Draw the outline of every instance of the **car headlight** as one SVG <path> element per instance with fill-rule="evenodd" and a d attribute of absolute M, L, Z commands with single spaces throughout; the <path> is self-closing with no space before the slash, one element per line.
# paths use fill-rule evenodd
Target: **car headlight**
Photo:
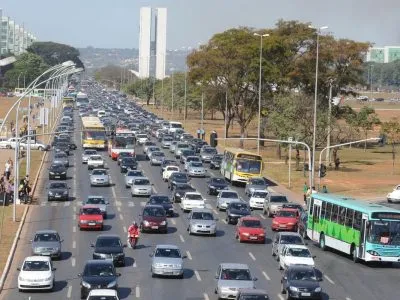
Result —
<path fill-rule="evenodd" d="M 298 290 L 298 288 L 296 287 L 291 286 L 288 288 L 292 291 L 297 292 Z"/>
<path fill-rule="evenodd" d="M 68 191 L 64 191 L 63 194 L 66 195 L 68 194 Z"/>
<path fill-rule="evenodd" d="M 278 222 L 273 220 L 272 223 L 275 224 L 280 224 Z"/>
<path fill-rule="evenodd" d="M 50 276 L 48 277 L 43 279 L 43 281 L 48 281 L 52 279 L 52 276 Z"/>
<path fill-rule="evenodd" d="M 103 222 L 103 220 L 99 220 L 95 222 L 98 224 L 102 224 Z"/>
<path fill-rule="evenodd" d="M 51 196 L 55 194 L 51 191 L 50 190 L 48 194 Z"/>
<path fill-rule="evenodd" d="M 161 263 L 157 263 L 153 265 L 155 266 L 153 267 L 159 268 L 163 267 L 163 264 Z"/>
<path fill-rule="evenodd" d="M 117 284 L 116 280 L 115 280 L 111 282 L 107 285 L 107 288 L 111 288 L 116 286 Z"/>
<path fill-rule="evenodd" d="M 245 232 L 243 233 L 242 234 L 242 235 L 247 236 L 249 236 L 249 233 Z"/>
<path fill-rule="evenodd" d="M 49 172 L 50 175 L 54 175 L 56 173 L 52 172 Z"/>
<path fill-rule="evenodd" d="M 294 225 L 296 223 L 291 222 L 286 224 L 290 225 Z"/>
<path fill-rule="evenodd" d="M 178 269 L 182 269 L 182 265 L 180 264 L 174 264 L 173 267 Z"/>
<path fill-rule="evenodd" d="M 63 175 L 64 175 L 67 173 L 65 172 L 60 173 Z"/>
<path fill-rule="evenodd" d="M 167 224 L 167 222 L 165 221 L 163 221 L 159 224 L 163 226 Z"/>
<path fill-rule="evenodd" d="M 214 189 L 217 187 L 210 185 L 209 188 Z"/>
<path fill-rule="evenodd" d="M 81 285 L 82 283 L 82 287 L 83 286 L 86 288 L 90 289 L 91 287 L 92 286 L 88 283 L 84 281 L 82 281 Z"/>
<path fill-rule="evenodd" d="M 315 290 L 315 292 L 321 292 L 322 291 L 321 287 L 317 287 Z"/>
<path fill-rule="evenodd" d="M 143 220 L 143 224 L 146 226 L 149 226 L 149 222 L 145 220 L 144 222 Z"/>
<path fill-rule="evenodd" d="M 88 223 L 88 220 L 80 220 L 80 223 L 84 224 Z"/>

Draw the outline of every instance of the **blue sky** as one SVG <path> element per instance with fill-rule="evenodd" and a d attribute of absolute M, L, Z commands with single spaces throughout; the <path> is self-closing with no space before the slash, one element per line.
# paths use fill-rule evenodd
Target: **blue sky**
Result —
<path fill-rule="evenodd" d="M 272 27 L 279 18 L 309 21 L 317 25 L 328 25 L 330 31 L 337 36 L 363 41 L 370 41 L 378 46 L 389 45 L 400 45 L 400 0 L 329 0 L 166 0 L 162 1 L 128 0 L 1 0 L 0 5 L 4 15 L 12 17 L 18 24 L 24 23 L 41 40 L 49 40 L 69 44 L 76 47 L 132 48 L 138 46 L 139 22 L 139 10 L 141 6 L 167 7 L 168 11 L 167 48 L 172 49 L 195 46 L 200 42 L 206 42 L 213 34 L 232 27 L 245 26 L 260 28 Z"/>

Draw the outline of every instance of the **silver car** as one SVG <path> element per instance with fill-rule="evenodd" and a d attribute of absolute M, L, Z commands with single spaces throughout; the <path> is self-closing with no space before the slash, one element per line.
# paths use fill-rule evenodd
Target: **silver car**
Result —
<path fill-rule="evenodd" d="M 144 174 L 142 170 L 128 170 L 126 174 L 125 175 L 125 184 L 126 188 L 129 188 L 132 184 L 133 180 L 140 177 L 144 177 Z"/>
<path fill-rule="evenodd" d="M 178 247 L 174 245 L 167 245 L 156 245 L 154 252 L 150 255 L 152 258 L 151 269 L 152 277 L 161 276 L 176 276 L 183 279 L 184 275 L 184 267 L 183 260 L 187 256 L 182 256 L 180 251 Z"/>
<path fill-rule="evenodd" d="M 206 175 L 206 170 L 201 162 L 197 162 L 193 161 L 189 163 L 187 168 L 187 172 L 190 177 L 205 177 Z"/>
<path fill-rule="evenodd" d="M 242 200 L 239 195 L 235 190 L 224 190 L 220 191 L 217 197 L 217 207 L 220 211 L 222 210 L 226 210 L 227 207 L 229 203 L 236 201 L 242 201 Z"/>
<path fill-rule="evenodd" d="M 83 201 L 83 205 L 91 205 L 96 207 L 99 208 L 103 216 L 103 218 L 106 218 L 107 216 L 107 206 L 109 203 L 103 196 L 93 195 L 89 195 L 87 199 Z"/>
<path fill-rule="evenodd" d="M 276 195 L 278 194 L 271 195 L 271 193 L 269 193 L 266 200 L 264 201 L 263 212 L 264 216 L 266 214 L 270 217 L 271 217 L 277 213 L 277 212 L 283 208 L 283 205 L 288 203 L 289 202 L 286 196 L 282 195 Z"/>
<path fill-rule="evenodd" d="M 170 148 L 171 145 L 173 141 L 173 138 L 169 137 L 164 137 L 162 141 L 161 140 L 161 144 L 162 148 Z"/>
<path fill-rule="evenodd" d="M 149 142 L 144 143 L 143 147 L 143 151 L 144 155 L 146 153 L 148 148 L 154 146 L 156 146 L 156 143 L 151 141 L 147 141 Z"/>
<path fill-rule="evenodd" d="M 279 255 L 284 245 L 289 245 L 287 244 L 294 245 L 306 245 L 302 237 L 296 232 L 278 232 L 274 237 L 272 243 L 272 256 L 275 256 L 277 260 L 279 259 Z"/>
<path fill-rule="evenodd" d="M 172 142 L 169 148 L 170 152 L 173 153 L 175 152 L 176 146 L 178 142 L 176 141 L 172 141 Z"/>
<path fill-rule="evenodd" d="M 179 142 L 176 144 L 175 151 L 175 158 L 180 158 L 181 153 L 183 149 L 190 149 L 189 145 L 185 143 Z"/>
<path fill-rule="evenodd" d="M 82 155 L 82 163 L 85 164 L 87 163 L 89 156 L 98 154 L 96 150 L 90 149 L 85 149 Z"/>
<path fill-rule="evenodd" d="M 109 175 L 107 170 L 105 169 L 95 169 L 91 172 L 90 177 L 90 185 L 93 186 L 110 186 L 110 175 Z"/>
<path fill-rule="evenodd" d="M 159 147 L 155 146 L 152 146 L 148 147 L 146 152 L 145 154 L 147 159 L 150 159 L 152 151 L 153 152 L 159 152 L 162 150 Z"/>
<path fill-rule="evenodd" d="M 187 171 L 188 166 L 190 162 L 200 162 L 201 164 L 201 160 L 199 156 L 188 156 L 186 159 L 184 166 L 185 171 Z"/>
<path fill-rule="evenodd" d="M 188 231 L 190 235 L 193 234 L 212 235 L 216 236 L 217 230 L 217 220 L 210 209 L 205 209 L 193 208 L 188 217 L 189 222 Z"/>
<path fill-rule="evenodd" d="M 155 152 L 151 152 L 149 159 L 150 159 L 150 165 L 153 166 L 157 165 L 161 165 L 165 158 L 165 153 L 161 151 L 153 151 Z"/>
<path fill-rule="evenodd" d="M 217 150 L 215 148 L 211 147 L 204 147 L 206 148 L 202 148 L 202 150 L 200 152 L 200 156 L 202 161 L 205 162 L 210 162 L 214 155 L 217 154 Z"/>
<path fill-rule="evenodd" d="M 44 256 L 48 256 L 56 258 L 61 258 L 61 244 L 64 240 L 61 240 L 59 235 L 57 231 L 53 230 L 41 230 L 37 231 L 36 230 L 33 240 L 31 240 L 32 255 Z"/>
<path fill-rule="evenodd" d="M 247 181 L 245 189 L 245 194 L 249 196 L 256 190 L 267 190 L 268 186 L 264 178 L 260 177 L 253 177 L 255 178 L 251 178 Z"/>
<path fill-rule="evenodd" d="M 53 163 L 59 164 L 63 164 L 65 167 L 69 167 L 69 162 L 68 155 L 66 153 L 62 152 L 59 152 L 54 154 Z"/>
<path fill-rule="evenodd" d="M 217 285 L 215 291 L 219 299 L 235 299 L 240 289 L 255 289 L 255 282 L 257 279 L 251 275 L 249 267 L 247 264 L 231 263 L 221 263 L 218 268 L 215 277 L 217 281 Z"/>
<path fill-rule="evenodd" d="M 149 180 L 145 177 L 140 177 L 142 178 L 137 178 L 133 181 L 132 182 L 131 189 L 131 193 L 132 197 L 137 196 L 150 196 L 152 193 L 152 185 Z"/>

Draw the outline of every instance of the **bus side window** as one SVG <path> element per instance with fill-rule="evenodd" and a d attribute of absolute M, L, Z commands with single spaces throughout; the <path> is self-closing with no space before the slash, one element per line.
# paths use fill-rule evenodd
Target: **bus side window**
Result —
<path fill-rule="evenodd" d="M 362 213 L 357 211 L 355 211 L 354 214 L 353 228 L 359 230 L 361 229 L 362 217 Z"/>
<path fill-rule="evenodd" d="M 339 206 L 338 224 L 339 223 L 341 225 L 345 225 L 346 215 L 346 208 L 344 207 Z"/>
<path fill-rule="evenodd" d="M 313 202 L 314 204 L 314 199 L 311 197 L 309 201 L 309 207 L 308 205 L 309 209 L 309 215 L 312 216 L 313 214 L 313 208 L 314 210 L 313 206 L 314 208 Z"/>
<path fill-rule="evenodd" d="M 327 203 L 326 206 L 326 210 L 325 219 L 329 221 L 330 221 L 331 217 L 332 204 L 331 203 Z"/>
<path fill-rule="evenodd" d="M 353 222 L 354 210 L 348 208 L 347 210 L 346 217 L 346 222 L 345 224 L 346 226 L 351 228 L 353 226 Z"/>
<path fill-rule="evenodd" d="M 322 202 L 321 215 L 321 219 L 324 219 L 325 218 L 326 210 L 326 204 L 328 204 L 324 201 Z"/>
<path fill-rule="evenodd" d="M 338 205 L 334 204 L 332 206 L 331 221 L 336 223 L 338 222 L 337 218 L 338 220 L 338 207 L 339 209 Z"/>

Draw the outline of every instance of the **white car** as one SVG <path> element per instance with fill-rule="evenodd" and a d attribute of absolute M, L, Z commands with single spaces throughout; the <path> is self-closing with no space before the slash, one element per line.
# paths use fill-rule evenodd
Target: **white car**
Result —
<path fill-rule="evenodd" d="M 88 169 L 91 170 L 97 168 L 104 168 L 104 161 L 101 155 L 97 154 L 95 155 L 90 155 L 87 161 Z"/>
<path fill-rule="evenodd" d="M 185 212 L 191 211 L 194 208 L 205 208 L 205 200 L 200 193 L 196 192 L 186 192 L 182 198 L 181 201 L 180 205 L 181 209 Z"/>
<path fill-rule="evenodd" d="M 162 175 L 164 181 L 168 181 L 168 180 L 172 173 L 176 172 L 180 172 L 180 170 L 178 166 L 167 166 L 164 171 Z"/>
<path fill-rule="evenodd" d="M 89 158 L 89 156 L 94 155 L 98 154 L 97 153 L 97 150 L 91 149 L 85 149 L 83 154 L 82 155 L 82 164 L 86 164 Z"/>
<path fill-rule="evenodd" d="M 19 291 L 28 290 L 52 290 L 54 285 L 54 270 L 52 263 L 51 258 L 47 256 L 29 256 L 31 257 L 26 257 L 21 267 L 21 268 L 16 269 L 20 271 L 18 278 L 18 287 Z"/>
<path fill-rule="evenodd" d="M 279 270 L 286 269 L 293 265 L 302 265 L 315 266 L 314 260 L 309 250 L 306 246 L 302 245 L 295 245 L 289 244 L 284 246 L 282 250 L 279 254 Z"/>
<path fill-rule="evenodd" d="M 116 290 L 110 289 L 95 289 L 91 290 L 86 300 L 99 300 L 103 299 L 108 300 L 119 300 L 118 293 Z"/>
<path fill-rule="evenodd" d="M 147 135 L 145 134 L 137 134 L 136 137 L 137 142 L 139 145 L 143 145 L 145 142 L 149 141 L 149 139 Z"/>
<path fill-rule="evenodd" d="M 35 140 L 31 140 L 30 145 L 31 150 L 37 150 L 44 151 L 49 149 L 49 146 L 38 140 L 34 141 Z M 22 149 L 27 149 L 28 145 L 28 143 L 29 142 L 25 141 L 24 142 L 20 144 Z"/>
<path fill-rule="evenodd" d="M 264 202 L 267 198 L 269 192 L 266 190 L 256 190 L 251 193 L 249 201 L 249 205 L 251 209 L 263 209 Z"/>
<path fill-rule="evenodd" d="M 387 200 L 389 203 L 394 202 L 400 202 L 400 185 L 397 185 L 393 190 L 392 192 L 387 194 Z"/>

